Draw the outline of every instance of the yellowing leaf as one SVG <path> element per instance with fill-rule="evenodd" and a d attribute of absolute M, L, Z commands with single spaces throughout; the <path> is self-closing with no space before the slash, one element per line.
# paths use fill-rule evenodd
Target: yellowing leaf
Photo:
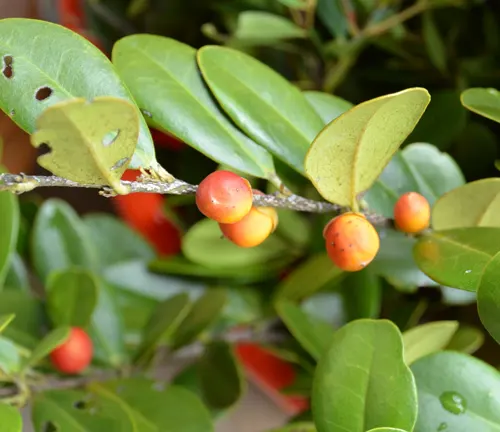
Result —
<path fill-rule="evenodd" d="M 356 195 L 370 188 L 399 147 L 415 127 L 430 101 L 430 94 L 424 88 L 412 88 L 403 91 L 367 101 L 354 107 L 337 118 L 324 128 L 313 142 L 305 159 L 306 174 L 319 192 L 327 201 L 342 205 L 356 207 Z"/>
<path fill-rule="evenodd" d="M 46 109 L 37 119 L 35 132 L 31 137 L 32 144 L 36 147 L 46 143 L 52 151 L 39 157 L 39 164 L 56 175 L 76 182 L 88 184 L 110 184 L 117 193 L 126 194 L 127 190 L 119 181 L 130 161 L 134 152 L 139 132 L 139 118 L 135 107 L 129 102 L 123 99 L 112 97 L 98 97 L 90 102 L 82 98 L 57 103 Z"/>

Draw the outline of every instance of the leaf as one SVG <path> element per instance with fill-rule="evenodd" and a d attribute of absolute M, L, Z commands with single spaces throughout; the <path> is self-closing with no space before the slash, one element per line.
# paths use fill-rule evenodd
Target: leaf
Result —
<path fill-rule="evenodd" d="M 403 430 L 402 429 L 386 427 L 382 427 L 380 428 L 376 428 L 372 429 L 369 431 L 367 432 L 407 432 Z"/>
<path fill-rule="evenodd" d="M 25 369 L 34 366 L 42 360 L 47 356 L 57 347 L 64 343 L 69 337 L 71 328 L 69 327 L 58 327 L 53 330 L 44 337 L 33 350 L 30 356 L 24 363 L 23 368 Z"/>
<path fill-rule="evenodd" d="M 423 236 L 419 239 L 414 248 L 414 257 L 420 269 L 428 276 L 442 285 L 472 291 L 476 291 L 483 272 L 488 262 L 500 249 L 500 229 L 494 228 L 475 227 L 441 231 L 437 231 Z"/>
<path fill-rule="evenodd" d="M 344 274 L 338 267 L 334 266 L 326 253 L 321 253 L 310 257 L 290 273 L 278 286 L 276 290 L 276 297 L 291 300 L 300 300 L 313 294 L 318 291 L 331 281 L 338 279 Z"/>
<path fill-rule="evenodd" d="M 466 325 L 461 325 L 452 338 L 446 348 L 447 350 L 451 350 L 463 352 L 468 354 L 472 354 L 480 348 L 484 342 L 484 336 L 482 332 L 478 329 L 474 327 Z"/>
<path fill-rule="evenodd" d="M 61 26 L 45 21 L 20 18 L 8 18 L 0 22 L 0 55 L 3 59 L 3 70 L 9 60 L 12 74 L 11 79 L 5 79 L 5 74 L 0 81 L 0 108 L 7 114 L 14 112 L 12 119 L 24 130 L 30 134 L 35 131 L 35 120 L 45 109 L 55 103 L 75 98 L 83 98 L 90 100 L 100 96 L 111 96 L 120 98 L 133 103 L 131 95 L 116 73 L 112 65 L 105 55 L 89 41 L 77 34 Z M 144 119 L 140 115 L 140 133 L 130 168 L 153 167 L 157 165 L 151 135 Z"/>
<path fill-rule="evenodd" d="M 318 0 L 317 11 L 319 18 L 329 31 L 331 35 L 337 38 L 344 38 L 347 34 L 349 29 L 348 24 L 341 1 L 342 0 Z"/>
<path fill-rule="evenodd" d="M 236 403 L 245 390 L 245 380 L 238 364 L 232 346 L 222 341 L 213 341 L 206 345 L 204 353 L 199 363 L 200 383 L 203 396 L 207 404 L 213 408 L 220 409 L 227 409 Z"/>
<path fill-rule="evenodd" d="M 494 368 L 479 360 L 464 354 L 446 351 L 427 356 L 414 363 L 411 368 L 417 383 L 419 411 L 415 432 L 426 432 L 439 429 L 457 432 L 482 431 L 493 431 L 500 428 L 500 376 Z"/>
<path fill-rule="evenodd" d="M 48 313 L 54 326 L 64 326 L 87 327 L 90 322 L 93 312 L 97 302 L 98 290 L 97 282 L 92 274 L 88 271 L 83 269 L 74 268 L 64 271 L 56 272 L 52 274 L 48 281 L 46 296 Z"/>
<path fill-rule="evenodd" d="M 22 427 L 23 427 L 21 414 L 18 409 L 4 403 L 0 403 L 0 420 L 4 432 L 22 432 Z"/>
<path fill-rule="evenodd" d="M 0 192 L 0 237 L 0 290 L 3 285 L 8 273 L 11 260 L 16 248 L 20 222 L 20 211 L 17 197 L 9 191 Z"/>
<path fill-rule="evenodd" d="M 256 177 L 270 178 L 274 171 L 273 159 L 269 153 L 249 139 L 231 124 L 220 111 L 207 90 L 199 73 L 196 62 L 196 51 L 189 46 L 171 39 L 153 35 L 131 35 L 120 40 L 114 45 L 112 57 L 114 64 L 139 105 L 143 109 L 150 124 L 158 129 L 167 131 L 213 160 Z"/>
<path fill-rule="evenodd" d="M 388 218 L 393 218 L 394 205 L 401 195 L 407 192 L 418 192 L 424 196 L 432 206 L 437 199 L 447 192 L 464 184 L 465 180 L 457 163 L 446 153 L 442 152 L 432 145 L 424 143 L 417 143 L 406 146 L 403 150 L 396 153 L 377 180 L 363 197 L 371 210 Z"/>
<path fill-rule="evenodd" d="M 75 211 L 65 201 L 58 199 L 48 199 L 41 206 L 35 220 L 32 235 L 31 254 L 34 267 L 42 281 L 46 281 L 52 271 L 64 270 L 74 266 L 78 266 L 91 269 L 96 267 L 96 259 L 93 248 L 84 226 Z"/>
<path fill-rule="evenodd" d="M 327 93 L 316 91 L 305 91 L 303 93 L 310 104 L 322 119 L 325 125 L 329 123 L 354 106 L 353 104 L 339 97 Z"/>
<path fill-rule="evenodd" d="M 263 146 L 281 160 L 299 172 L 304 173 L 304 158 L 311 142 L 323 126 L 321 119 L 311 107 L 302 93 L 283 77 L 264 64 L 248 55 L 230 48 L 215 46 L 206 46 L 198 51 L 198 64 L 208 86 L 225 111 L 239 127 L 259 144 Z"/>
<path fill-rule="evenodd" d="M 35 148 L 45 144 L 51 148 L 51 152 L 40 156 L 37 161 L 42 166 L 57 176 L 83 184 L 111 185 L 118 194 L 126 194 L 129 190 L 119 182 L 133 155 L 139 131 L 139 117 L 136 107 L 129 102 L 122 99 L 110 97 L 97 97 L 90 102 L 82 98 L 65 101 L 54 104 L 42 112 L 36 121 L 36 130 L 31 136 L 31 143 Z"/>
<path fill-rule="evenodd" d="M 141 378 L 131 378 L 101 383 L 94 383 L 90 384 L 90 390 L 100 398 L 109 400 L 119 404 L 129 417 L 135 419 L 135 430 L 149 432 L 187 431 L 192 432 L 213 432 L 214 430 L 209 413 L 198 398 L 191 392 L 183 388 L 175 386 L 169 386 L 163 389 L 162 383 L 156 383 L 152 380 Z M 114 429 L 103 429 L 103 431 L 109 431 Z"/>
<path fill-rule="evenodd" d="M 500 93 L 498 90 L 491 88 L 471 88 L 462 92 L 462 93 L 460 98 L 463 106 L 473 112 L 496 122 L 500 122 Z"/>
<path fill-rule="evenodd" d="M 0 315 L 0 333 L 2 333 L 9 324 L 14 320 L 15 316 L 15 314 L 7 314 L 3 315 Z"/>
<path fill-rule="evenodd" d="M 362 432 L 382 425 L 412 431 L 417 415 L 417 399 L 415 383 L 411 372 L 404 362 L 402 338 L 396 326 L 388 320 L 369 320 L 365 319 L 351 322 L 336 332 L 327 352 L 320 361 L 314 377 L 312 400 L 312 408 L 315 422 L 319 432 Z"/>
<path fill-rule="evenodd" d="M 302 8 L 306 6 L 305 0 L 277 0 L 282 4 L 291 8 Z"/>
<path fill-rule="evenodd" d="M 21 365 L 21 359 L 19 351 L 15 344 L 9 339 L 2 336 L 0 336 L 0 371 L 9 376 L 15 374 L 20 371 Z"/>
<path fill-rule="evenodd" d="M 487 264 L 480 280 L 477 291 L 477 306 L 480 319 L 485 328 L 496 341 L 500 344 L 500 323 L 498 319 L 498 315 L 500 311 L 500 287 L 499 283 L 500 267 L 500 253 L 497 253 Z"/>
<path fill-rule="evenodd" d="M 288 240 L 293 244 L 300 248 L 306 248 L 310 242 L 311 232 L 311 226 L 309 220 L 297 211 L 284 209 L 277 209 L 279 223 L 276 229 L 276 233 Z"/>
<path fill-rule="evenodd" d="M 272 235 L 263 243 L 255 247 L 249 248 L 242 248 L 223 238 L 217 222 L 209 219 L 203 219 L 191 227 L 191 229 L 185 234 L 182 244 L 182 251 L 187 258 L 194 262 L 208 267 L 219 268 L 242 267 L 246 265 L 253 265 L 265 263 L 272 259 L 286 254 L 290 254 L 289 246 L 281 239 L 277 235 Z"/>
<path fill-rule="evenodd" d="M 432 210 L 432 225 L 434 229 L 438 230 L 477 226 L 490 227 L 500 227 L 500 220 L 497 215 L 500 211 L 500 178 L 488 178 L 469 183 L 455 189 L 442 196 L 435 204 Z"/>
<path fill-rule="evenodd" d="M 299 307 L 290 301 L 286 300 L 281 300 L 276 303 L 276 311 L 294 337 L 316 360 L 320 359 L 330 344 L 333 336 L 334 330 L 332 326 L 322 320 L 311 317 Z"/>
<path fill-rule="evenodd" d="M 137 259 L 147 261 L 151 260 L 155 257 L 155 253 L 152 247 L 138 234 L 119 219 L 110 215 L 104 214 L 91 214 L 84 217 L 83 221 L 95 247 L 98 253 L 98 261 L 102 268 L 106 267 L 126 261 Z"/>
<path fill-rule="evenodd" d="M 357 272 L 349 274 L 342 282 L 341 292 L 343 297 L 345 310 L 349 321 L 364 318 L 378 318 L 382 305 L 382 288 L 380 279 L 374 273 L 370 267 Z"/>
<path fill-rule="evenodd" d="M 459 325 L 458 321 L 437 321 L 418 326 L 410 329 L 403 333 L 404 353 L 406 363 L 410 365 L 422 357 L 444 349 L 448 346 L 453 336 L 457 331 Z"/>
<path fill-rule="evenodd" d="M 181 323 L 187 316 L 191 308 L 188 295 L 183 293 L 171 297 L 159 304 L 153 313 L 144 329 L 142 342 L 137 351 L 135 358 L 137 362 L 147 361 L 157 347 L 162 341 L 170 343 L 173 336 Z"/>
<path fill-rule="evenodd" d="M 424 112 L 430 100 L 428 92 L 421 88 L 412 88 L 406 90 L 367 101 L 351 109 L 326 126 L 315 139 L 308 152 L 305 161 L 306 174 L 321 195 L 327 200 L 336 204 L 355 207 L 356 195 L 369 189 L 383 170 L 401 144 L 411 132 Z"/>
<path fill-rule="evenodd" d="M 275 429 L 274 430 L 268 432 L 316 432 L 316 429 L 313 423 L 305 422 L 299 422 L 301 423 L 296 423 L 290 424 L 281 428 Z"/>
<path fill-rule="evenodd" d="M 428 10 L 423 13 L 422 18 L 423 21 L 422 32 L 423 37 L 429 57 L 433 65 L 443 74 L 445 74 L 447 70 L 447 57 L 446 55 L 447 49 L 436 25 L 432 12 Z"/>
<path fill-rule="evenodd" d="M 197 336 L 201 334 L 204 330 L 214 322 L 221 313 L 227 301 L 227 295 L 226 290 L 213 288 L 207 290 L 201 297 L 194 302 L 189 312 L 185 318 L 181 323 L 173 335 L 171 344 L 172 348 L 176 349 L 188 344 L 195 340 Z"/>
<path fill-rule="evenodd" d="M 10 258 L 10 262 L 8 270 L 5 279 L 5 288 L 8 289 L 24 291 L 30 291 L 30 284 L 28 271 L 25 264 L 23 260 L 18 253 L 13 253 Z"/>

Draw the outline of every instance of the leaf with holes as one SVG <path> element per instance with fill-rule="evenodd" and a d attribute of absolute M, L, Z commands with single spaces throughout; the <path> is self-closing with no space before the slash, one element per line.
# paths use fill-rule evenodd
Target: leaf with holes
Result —
<path fill-rule="evenodd" d="M 325 125 L 329 123 L 354 106 L 353 104 L 339 97 L 327 93 L 316 91 L 305 91 L 303 93 L 308 101 L 317 113 L 322 119 Z"/>
<path fill-rule="evenodd" d="M 431 278 L 442 285 L 472 291 L 476 291 L 484 270 L 490 260 L 500 249 L 500 228 L 474 227 L 432 232 L 420 237 L 414 248 L 414 257 L 420 269 Z"/>
<path fill-rule="evenodd" d="M 323 122 L 300 91 L 283 77 L 266 65 L 245 53 L 230 48 L 217 46 L 206 46 L 198 51 L 198 63 L 206 83 L 223 108 L 235 123 L 253 139 L 300 173 L 304 173 L 304 158 L 311 142 L 323 126 Z"/>
<path fill-rule="evenodd" d="M 372 428 L 387 426 L 412 431 L 417 415 L 417 399 L 415 383 L 410 370 L 404 362 L 402 337 L 398 329 L 392 322 L 385 320 L 370 320 L 364 319 L 351 322 L 336 332 L 327 351 L 320 361 L 315 373 L 312 396 L 312 410 L 318 432 L 364 432 Z"/>
<path fill-rule="evenodd" d="M 171 39 L 154 35 L 132 35 L 119 40 L 115 45 L 113 51 L 113 62 L 139 105 L 147 114 L 147 120 L 155 128 L 169 132 L 205 155 L 218 162 L 256 177 L 271 178 L 274 172 L 272 156 L 264 149 L 247 137 L 231 124 L 219 109 L 206 88 L 197 68 L 196 59 L 196 50 L 189 46 Z"/>
<path fill-rule="evenodd" d="M 434 205 L 432 211 L 432 225 L 434 229 L 438 230 L 477 226 L 486 227 L 500 227 L 500 220 L 499 216 L 500 210 L 500 178 L 488 178 L 469 183 L 455 189 L 442 196 Z"/>
<path fill-rule="evenodd" d="M 0 58 L 3 62 L 0 78 L 0 108 L 11 117 L 22 129 L 31 134 L 35 129 L 35 120 L 45 109 L 55 103 L 75 98 L 84 98 L 90 100 L 100 96 L 113 96 L 131 102 L 140 121 L 140 132 L 135 141 L 136 145 L 134 156 L 131 162 L 130 168 L 149 167 L 157 167 L 152 139 L 146 123 L 135 105 L 129 92 L 118 76 L 108 58 L 90 42 L 76 33 L 56 24 L 44 21 L 20 18 L 11 18 L 0 21 Z"/>
<path fill-rule="evenodd" d="M 24 369 L 34 366 L 46 357 L 51 351 L 65 342 L 69 338 L 70 334 L 70 327 L 58 327 L 53 330 L 44 337 L 38 344 L 34 349 L 31 354 L 26 360 L 23 365 Z"/>
<path fill-rule="evenodd" d="M 480 115 L 497 122 L 500 122 L 500 93 L 498 90 L 491 88 L 470 88 L 461 93 L 461 101 L 463 106 L 473 112 Z"/>
<path fill-rule="evenodd" d="M 0 423 L 1 421 L 3 431 L 8 432 L 22 432 L 22 427 L 23 427 L 21 414 L 18 408 L 2 403 L 0 403 Z"/>
<path fill-rule="evenodd" d="M 2 287 L 10 267 L 11 258 L 16 249 L 20 220 L 20 215 L 18 199 L 15 195 L 8 191 L 0 192 L 0 231 L 2 234 L 0 237 L 0 287 Z"/>
<path fill-rule="evenodd" d="M 416 125 L 430 101 L 429 93 L 424 88 L 411 88 L 406 90 L 367 101 L 354 107 L 327 125 L 315 139 L 310 148 L 305 159 L 306 174 L 321 195 L 330 202 L 355 208 L 358 194 L 370 188 L 400 146 Z"/>
<path fill-rule="evenodd" d="M 55 175 L 84 184 L 98 184 L 111 185 L 117 193 L 126 194 L 128 190 L 121 184 L 120 180 L 128 165 L 133 154 L 139 130 L 139 118 L 135 107 L 130 103 L 122 99 L 111 97 L 99 97 L 89 102 L 84 99 L 75 99 L 54 104 L 45 110 L 36 120 L 36 130 L 31 137 L 32 144 L 36 147 L 46 143 L 52 151 L 39 157 L 37 162 Z"/>

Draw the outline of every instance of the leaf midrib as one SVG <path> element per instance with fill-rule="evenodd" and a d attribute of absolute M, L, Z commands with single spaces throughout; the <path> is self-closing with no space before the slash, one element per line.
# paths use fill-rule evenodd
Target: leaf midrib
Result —
<path fill-rule="evenodd" d="M 494 195 L 493 199 L 490 200 L 478 215 L 475 225 L 478 226 L 481 224 L 490 207 L 492 202 L 500 195 L 500 192 L 498 192 Z"/>
<path fill-rule="evenodd" d="M 488 254 L 488 253 L 464 244 L 457 241 L 436 233 L 434 233 L 434 238 L 435 238 L 444 242 L 452 244 L 466 250 L 491 258 L 493 255 Z"/>

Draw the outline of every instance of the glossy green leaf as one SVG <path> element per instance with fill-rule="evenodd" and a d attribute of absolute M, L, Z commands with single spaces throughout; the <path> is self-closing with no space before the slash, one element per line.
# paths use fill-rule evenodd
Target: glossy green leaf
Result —
<path fill-rule="evenodd" d="M 433 65 L 442 73 L 446 73 L 447 65 L 447 49 L 443 40 L 440 34 L 432 13 L 429 9 L 422 16 L 422 33 L 425 45 L 430 59 Z"/>
<path fill-rule="evenodd" d="M 199 363 L 200 383 L 204 401 L 211 407 L 218 409 L 227 409 L 236 403 L 242 395 L 245 390 L 246 382 L 237 360 L 232 346 L 225 342 L 221 341 L 213 341 L 206 345 L 204 353 Z"/>
<path fill-rule="evenodd" d="M 305 160 L 305 168 L 307 176 L 313 183 L 320 194 L 328 201 L 342 205 L 354 207 L 357 195 L 370 188 L 397 150 L 413 129 L 424 112 L 430 100 L 428 92 L 421 88 L 412 88 L 400 92 L 373 99 L 356 106 L 336 119 L 324 128 L 311 145 Z"/>
<path fill-rule="evenodd" d="M 417 415 L 417 399 L 415 383 L 411 372 L 404 362 L 402 337 L 395 325 L 388 320 L 358 320 L 348 324 L 337 331 L 327 352 L 320 361 L 314 377 L 312 400 L 312 406 L 314 418 L 318 432 L 361 432 L 384 425 L 411 431 L 415 423 Z"/>
<path fill-rule="evenodd" d="M 21 359 L 18 348 L 16 346 L 10 339 L 0 336 L 0 371 L 7 375 L 12 375 L 16 373 L 20 370 L 21 366 Z"/>
<path fill-rule="evenodd" d="M 204 219 L 192 226 L 183 239 L 182 246 L 182 250 L 185 256 L 192 261 L 208 267 L 228 268 L 233 266 L 240 267 L 265 263 L 274 258 L 290 253 L 288 244 L 276 235 L 272 235 L 261 244 L 255 247 L 249 248 L 241 248 L 223 237 L 217 222 L 209 219 Z"/>
<path fill-rule="evenodd" d="M 470 88 L 461 93 L 461 101 L 464 107 L 475 113 L 497 122 L 500 122 L 500 93 L 498 90 L 491 88 Z"/>
<path fill-rule="evenodd" d="M 300 173 L 304 173 L 304 158 L 311 142 L 323 126 L 323 122 L 310 105 L 302 93 L 285 79 L 266 65 L 244 53 L 229 48 L 216 46 L 206 46 L 198 51 L 198 63 L 204 78 L 210 89 L 223 108 L 235 123 L 253 139 Z"/>
<path fill-rule="evenodd" d="M 194 302 L 189 312 L 185 318 L 181 323 L 173 335 L 171 344 L 174 349 L 190 343 L 211 324 L 214 322 L 221 313 L 227 301 L 227 295 L 226 290 L 222 289 L 213 288 L 207 290 L 203 295 Z"/>
<path fill-rule="evenodd" d="M 20 213 L 19 209 L 18 198 L 9 191 L 0 192 L 0 277 L 0 290 L 3 285 L 9 270 L 11 259 L 16 249 L 20 220 Z"/>
<path fill-rule="evenodd" d="M 318 361 L 327 349 L 332 339 L 334 331 L 333 327 L 320 319 L 316 319 L 310 316 L 299 307 L 290 301 L 282 299 L 276 303 L 276 311 L 296 340 Z"/>
<path fill-rule="evenodd" d="M 33 133 L 35 129 L 35 121 L 44 109 L 55 103 L 77 97 L 82 97 L 91 100 L 100 96 L 112 96 L 121 98 L 133 103 L 130 93 L 119 78 L 107 57 L 89 41 L 77 34 L 61 26 L 45 21 L 20 18 L 11 18 L 0 21 L 0 55 L 3 59 L 3 71 L 9 65 L 12 76 L 7 80 L 4 74 L 0 83 L 0 108 L 7 114 L 15 113 L 11 117 L 26 132 Z M 154 149 L 149 129 L 141 115 L 140 133 L 132 162 L 130 168 L 157 166 Z"/>
<path fill-rule="evenodd" d="M 185 293 L 181 293 L 167 299 L 158 305 L 153 313 L 144 329 L 142 342 L 136 353 L 136 361 L 147 361 L 161 342 L 166 342 L 170 343 L 173 336 L 181 323 L 187 316 L 191 307 L 189 300 L 189 296 Z"/>
<path fill-rule="evenodd" d="M 17 253 L 13 253 L 10 258 L 10 263 L 5 279 L 5 288 L 13 290 L 28 291 L 30 290 L 30 282 L 29 277 L 28 270 L 21 256 Z"/>
<path fill-rule="evenodd" d="M 74 268 L 64 271 L 56 272 L 52 274 L 48 281 L 46 292 L 47 300 L 47 308 L 49 316 L 54 326 L 64 326 L 87 327 L 97 302 L 98 292 L 97 282 L 92 274 L 88 271 L 83 269 Z"/>
<path fill-rule="evenodd" d="M 51 351 L 65 342 L 69 338 L 70 334 L 70 327 L 58 327 L 53 330 L 44 337 L 33 350 L 30 356 L 24 363 L 24 368 L 26 368 L 34 366 L 50 354 Z"/>
<path fill-rule="evenodd" d="M 445 351 L 427 356 L 414 363 L 411 368 L 417 383 L 419 411 L 415 432 L 425 432 L 442 429 L 457 432 L 479 431 L 492 432 L 500 429 L 500 375 L 493 367 L 473 357 L 463 354 L 449 351 Z"/>
<path fill-rule="evenodd" d="M 126 194 L 129 190 L 119 182 L 134 153 L 139 132 L 139 116 L 136 106 L 123 99 L 100 96 L 90 102 L 83 98 L 77 98 L 53 104 L 41 113 L 36 122 L 36 130 L 31 136 L 31 142 L 34 147 L 48 144 L 52 151 L 41 156 L 37 160 L 40 165 L 57 176 L 83 184 L 110 185 L 118 194 Z"/>
<path fill-rule="evenodd" d="M 274 430 L 268 432 L 316 432 L 316 429 L 313 423 L 305 422 L 299 422 L 301 423 L 296 423 L 290 424 L 281 428 L 275 429 Z"/>
<path fill-rule="evenodd" d="M 64 201 L 57 199 L 50 199 L 45 201 L 40 208 L 35 220 L 32 234 L 31 253 L 33 264 L 40 278 L 45 282 L 51 271 L 64 270 L 72 266 L 78 266 L 91 269 L 96 267 L 96 258 L 94 249 L 83 224 L 74 210 Z"/>
<path fill-rule="evenodd" d="M 403 333 L 404 355 L 406 363 L 410 365 L 422 357 L 444 349 L 447 347 L 458 328 L 459 324 L 457 321 L 438 321 L 427 323 L 410 329 Z"/>
<path fill-rule="evenodd" d="M 433 232 L 423 236 L 419 239 L 414 248 L 414 257 L 420 269 L 431 278 L 442 285 L 472 291 L 476 291 L 483 272 L 488 262 L 500 249 L 500 228 L 473 227 Z"/>
<path fill-rule="evenodd" d="M 456 228 L 480 226 L 489 227 L 500 227 L 500 219 L 498 215 L 500 211 L 500 178 L 488 178 L 466 184 L 449 192 L 441 197 L 435 204 L 432 210 L 432 225 L 434 229 L 439 230 Z"/>
<path fill-rule="evenodd" d="M 500 344 L 500 322 L 498 318 L 500 311 L 500 286 L 499 282 L 500 270 L 500 253 L 497 253 L 488 263 L 485 268 L 479 283 L 477 290 L 477 306 L 480 319 L 486 329 L 495 340 Z"/>
<path fill-rule="evenodd" d="M 372 268 L 369 267 L 357 272 L 349 274 L 341 283 L 341 293 L 343 297 L 347 318 L 350 321 L 363 318 L 378 318 L 382 305 L 382 286 L 380 278 L 375 275 Z"/>
<path fill-rule="evenodd" d="M 131 35 L 122 39 L 115 44 L 113 51 L 113 62 L 138 103 L 147 115 L 148 122 L 156 128 L 169 132 L 207 156 L 218 162 L 257 177 L 269 178 L 274 171 L 273 161 L 269 153 L 249 139 L 232 125 L 219 110 L 205 86 L 197 68 L 195 50 L 189 46 L 171 39 L 153 35 Z"/>
<path fill-rule="evenodd" d="M 104 214 L 92 214 L 84 217 L 83 221 L 98 253 L 98 262 L 102 267 L 106 267 L 126 261 L 138 259 L 148 261 L 155 257 L 155 253 L 152 247 L 138 234 L 119 219 L 110 215 Z"/>
<path fill-rule="evenodd" d="M 446 153 L 442 152 L 434 146 L 424 143 L 415 143 L 407 146 L 401 151 L 397 152 L 379 177 L 363 198 L 368 203 L 370 210 L 389 218 L 393 217 L 394 206 L 399 197 L 406 192 L 418 192 L 427 198 L 431 206 L 440 197 L 447 192 L 464 184 L 465 180 L 457 163 Z"/>
<path fill-rule="evenodd" d="M 23 424 L 21 415 L 20 410 L 12 406 L 2 403 L 0 403 L 0 419 L 2 426 L 2 430 L 5 432 L 22 432 Z"/>
<path fill-rule="evenodd" d="M 276 292 L 276 297 L 291 300 L 300 300 L 313 294 L 318 291 L 331 281 L 338 279 L 344 274 L 338 267 L 334 265 L 326 253 L 321 253 L 310 257 L 287 276 L 278 286 Z"/>
<path fill-rule="evenodd" d="M 354 106 L 353 104 L 339 97 L 327 93 L 316 91 L 305 91 L 304 94 L 307 100 L 322 119 L 325 125 L 329 123 Z"/>
<path fill-rule="evenodd" d="M 484 334 L 478 329 L 474 327 L 466 325 L 461 325 L 455 333 L 448 344 L 446 348 L 448 350 L 458 351 L 463 352 L 468 354 L 472 354 L 480 348 L 484 342 Z"/>

